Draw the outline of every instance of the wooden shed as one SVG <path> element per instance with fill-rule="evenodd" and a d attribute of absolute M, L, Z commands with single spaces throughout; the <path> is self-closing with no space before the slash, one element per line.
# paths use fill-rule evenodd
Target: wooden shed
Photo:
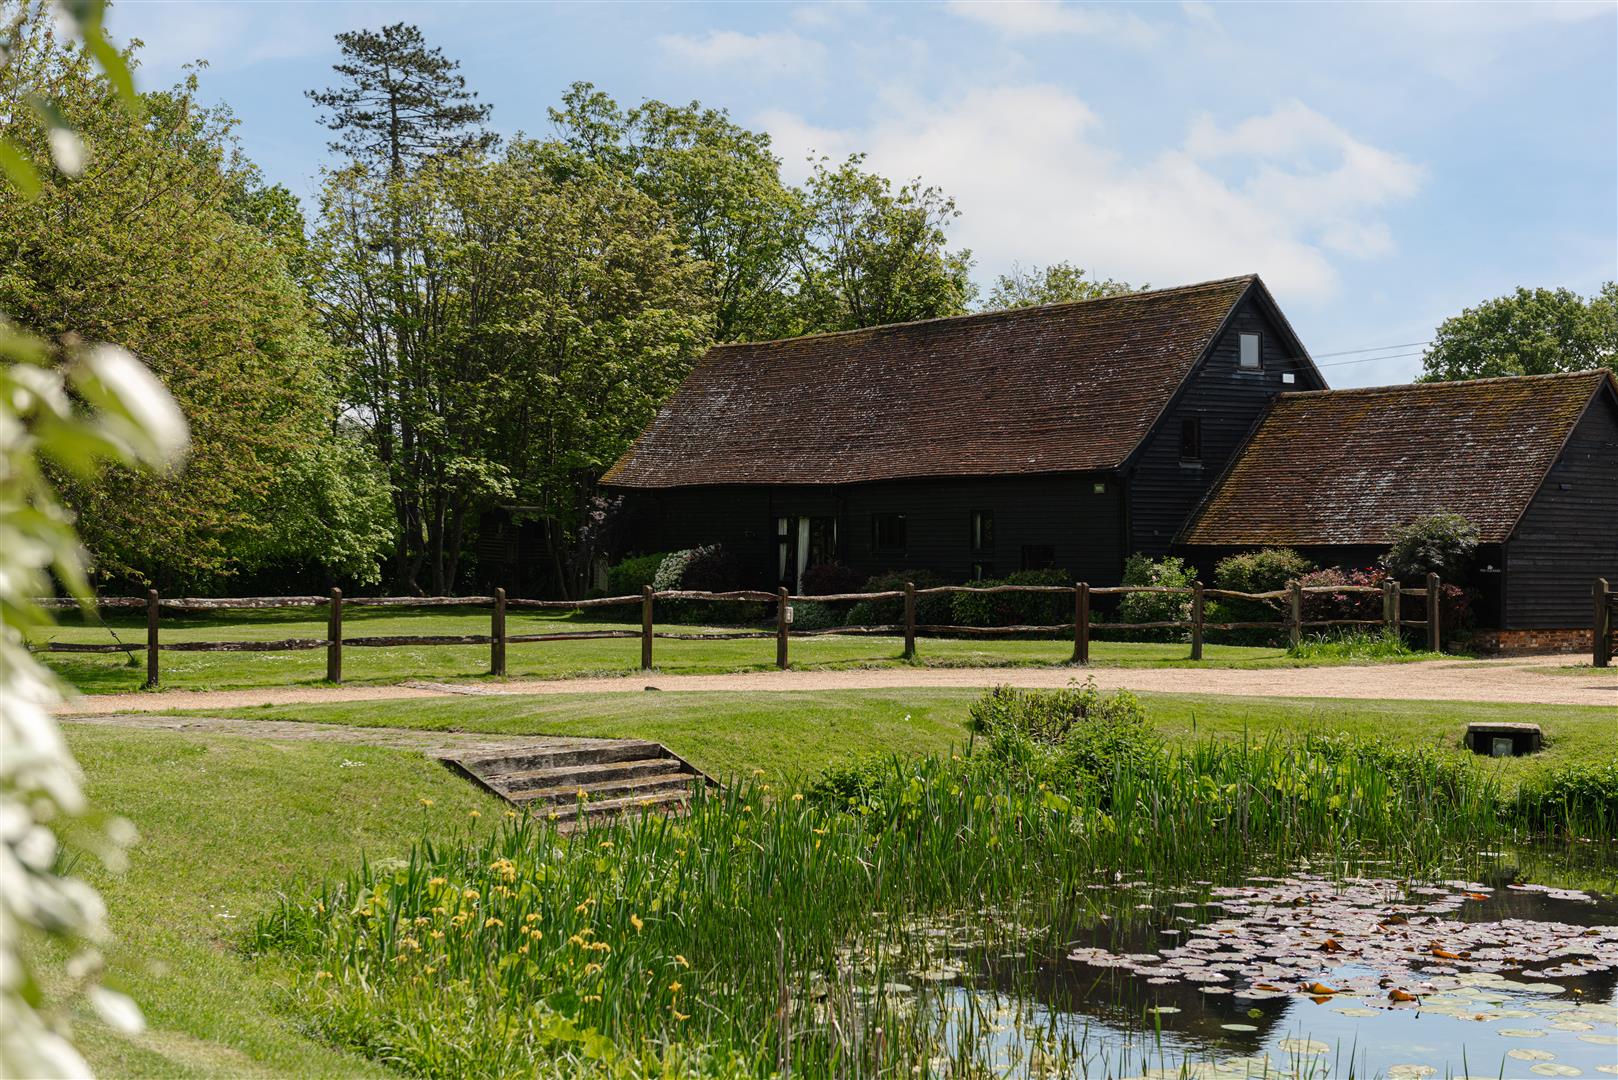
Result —
<path fill-rule="evenodd" d="M 1180 545 L 1205 564 L 1226 553 L 1270 545 L 1291 546 L 1325 565 L 1368 566 L 1386 551 L 1395 529 L 1435 512 L 1458 512 L 1479 529 L 1481 545 L 1471 581 L 1481 592 L 1480 624 L 1496 632 L 1485 637 L 1500 647 L 1576 647 L 1588 642 L 1592 582 L 1598 575 L 1618 580 L 1618 380 L 1607 371 L 1283 394 L 1268 408 L 1224 475 L 1180 535 Z"/>

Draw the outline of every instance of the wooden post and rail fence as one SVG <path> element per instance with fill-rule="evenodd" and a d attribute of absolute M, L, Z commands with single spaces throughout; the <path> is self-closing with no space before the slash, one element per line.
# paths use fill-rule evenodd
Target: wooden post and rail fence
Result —
<path fill-rule="evenodd" d="M 1603 668 L 1610 666 L 1614 656 L 1618 651 L 1618 594 L 1605 578 L 1597 578 L 1593 588 L 1594 607 L 1592 628 L 1593 666 Z"/>
<path fill-rule="evenodd" d="M 1292 648 L 1299 644 L 1306 628 L 1379 627 L 1397 633 L 1420 627 L 1430 651 L 1441 652 L 1442 636 L 1438 602 L 1425 603 L 1425 619 L 1404 618 L 1403 598 L 1435 599 L 1442 594 L 1437 575 L 1428 575 L 1425 588 L 1402 589 L 1396 581 L 1379 586 L 1305 586 L 1295 580 L 1285 589 L 1254 593 L 1207 588 L 1199 581 L 1188 587 L 1148 586 L 954 585 L 920 588 L 908 582 L 902 590 L 821 595 L 791 595 L 788 590 L 716 592 L 643 588 L 641 595 L 572 600 L 515 599 L 497 588 L 492 596 L 432 597 L 345 597 L 338 588 L 323 596 L 164 599 L 153 589 L 144 597 L 105 597 L 92 602 L 101 609 L 145 608 L 146 644 L 48 642 L 38 647 L 46 651 L 74 653 L 129 653 L 145 648 L 148 688 L 159 686 L 161 651 L 232 652 L 326 650 L 326 681 L 342 682 L 344 648 L 488 644 L 490 674 L 505 677 L 509 644 L 602 639 L 640 638 L 640 668 L 652 669 L 654 639 L 696 640 L 776 639 L 776 667 L 788 668 L 790 639 L 830 635 L 902 635 L 904 659 L 916 660 L 918 636 L 1073 635 L 1072 663 L 1088 664 L 1092 631 L 1187 630 L 1192 660 L 1202 660 L 1207 630 L 1286 630 Z M 326 608 L 326 637 L 228 641 L 162 641 L 161 612 L 202 612 Z M 975 626 L 920 623 L 918 598 L 958 593 L 1072 595 L 1074 621 L 1048 625 Z M 346 607 L 397 608 L 488 607 L 491 611 L 488 634 L 345 636 L 344 612 Z M 657 601 L 750 602 L 776 605 L 774 630 L 694 633 L 658 630 L 653 618 Z M 639 604 L 641 628 L 510 634 L 506 623 L 509 610 L 569 612 Z M 793 629 L 792 604 L 854 602 L 901 601 L 901 623 L 841 626 L 815 630 Z M 1129 623 L 1093 621 L 1091 611 L 1094 596 L 1121 597 L 1133 594 L 1189 596 L 1189 618 Z M 1306 620 L 1304 601 L 1308 594 L 1379 594 L 1383 597 L 1380 618 Z M 1206 621 L 1207 599 L 1229 599 L 1275 603 L 1283 609 L 1283 621 Z M 1597 583 L 1597 664 L 1604 665 L 1611 658 L 1615 597 L 1603 580 Z M 78 607 L 76 600 L 40 600 L 43 606 L 60 609 Z"/>

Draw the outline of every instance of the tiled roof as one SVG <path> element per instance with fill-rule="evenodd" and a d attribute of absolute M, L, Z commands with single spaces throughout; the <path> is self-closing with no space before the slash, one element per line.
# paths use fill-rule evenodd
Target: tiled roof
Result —
<path fill-rule="evenodd" d="M 1394 530 L 1418 518 L 1441 512 L 1461 513 L 1478 529 L 1483 543 L 1507 539 L 1593 396 L 1613 375 L 1602 370 L 1581 373 L 1281 394 L 1180 537 L 1181 543 L 1220 546 L 1265 545 L 1378 545 L 1390 542 Z"/>
<path fill-rule="evenodd" d="M 603 478 L 618 487 L 655 488 L 711 484 L 829 484 L 925 476 L 971 476 L 1102 470 L 1118 466 L 1144 437 L 1236 303 L 1258 278 L 1250 275 L 1195 285 L 1102 299 L 900 324 L 778 341 L 719 346 L 707 354 L 633 447 Z"/>

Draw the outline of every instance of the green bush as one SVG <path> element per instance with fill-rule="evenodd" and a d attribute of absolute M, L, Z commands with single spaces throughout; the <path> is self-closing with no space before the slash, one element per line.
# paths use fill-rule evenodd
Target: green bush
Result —
<path fill-rule="evenodd" d="M 707 545 L 700 547 L 672 552 L 663 557 L 652 583 L 657 591 L 687 590 L 721 592 L 734 590 L 739 580 L 741 566 L 723 545 Z M 691 600 L 661 600 L 654 616 L 658 620 L 675 623 L 727 625 L 751 625 L 765 618 L 764 608 L 756 602 Z"/>
<path fill-rule="evenodd" d="M 1527 780 L 1519 787 L 1512 807 L 1513 815 L 1520 823 L 1537 832 L 1554 833 L 1573 838 L 1610 839 L 1618 834 L 1618 761 L 1599 765 L 1582 764 L 1563 767 L 1545 775 Z"/>
<path fill-rule="evenodd" d="M 1478 544 L 1479 532 L 1464 516 L 1452 513 L 1438 513 L 1419 519 L 1395 531 L 1392 543 L 1382 562 L 1402 583 L 1417 584 L 1428 573 L 1436 573 L 1446 581 L 1458 582 L 1464 579 Z"/>
<path fill-rule="evenodd" d="M 1125 595 L 1118 606 L 1117 621 L 1126 623 L 1176 621 L 1189 622 L 1191 610 L 1191 598 L 1185 595 L 1171 594 L 1139 593 Z M 1129 557 L 1125 565 L 1123 584 L 1168 587 L 1189 587 L 1196 579 L 1196 569 L 1178 557 L 1168 556 L 1155 560 L 1146 555 L 1138 553 Z M 1120 631 L 1112 635 L 1121 640 L 1160 641 L 1186 640 L 1188 629 L 1162 629 L 1158 630 Z"/>
<path fill-rule="evenodd" d="M 1244 592 L 1266 592 L 1284 588 L 1314 570 L 1312 563 L 1291 548 L 1263 548 L 1230 556 L 1219 561 L 1214 568 L 1213 584 L 1216 588 Z M 1284 616 L 1286 605 L 1284 600 L 1262 600 L 1221 599 L 1207 602 L 1204 618 L 1209 622 L 1275 622 L 1275 630 L 1257 629 L 1211 632 L 1210 636 L 1226 642 L 1240 644 L 1270 644 L 1285 636 Z"/>
<path fill-rule="evenodd" d="M 660 566 L 667 557 L 667 553 L 653 553 L 628 558 L 609 568 L 607 572 L 608 595 L 619 596 L 636 595 L 641 593 L 644 587 L 653 585 Z"/>
<path fill-rule="evenodd" d="M 1119 770 L 1149 771 L 1163 758 L 1164 746 L 1137 697 L 1126 689 L 1103 695 L 1093 680 L 1056 691 L 1026 690 L 1003 686 L 991 690 L 970 707 L 968 728 L 987 743 L 973 758 L 996 769 L 1009 767 L 1034 782 L 1061 788 L 1093 784 Z"/>
<path fill-rule="evenodd" d="M 1288 655 L 1299 658 L 1328 658 L 1338 660 L 1377 659 L 1391 659 L 1418 655 L 1418 651 L 1409 647 L 1399 633 L 1386 629 L 1343 628 L 1337 631 L 1310 635 L 1302 638 L 1297 646 L 1288 648 Z"/>
<path fill-rule="evenodd" d="M 845 625 L 844 620 L 838 616 L 832 605 L 810 601 L 799 601 L 792 604 L 793 619 L 792 628 L 798 630 L 823 630 Z"/>
<path fill-rule="evenodd" d="M 992 594 L 950 593 L 951 619 L 955 625 L 975 626 L 1048 625 L 1073 621 L 1073 598 L 1071 593 L 1055 594 L 1021 593 Z M 1041 585 L 1072 586 L 1072 580 L 1067 571 L 1056 569 L 1018 571 L 1001 579 L 986 579 L 970 583 L 975 586 L 988 587 L 1003 585 Z"/>
<path fill-rule="evenodd" d="M 856 602 L 849 611 L 847 622 L 851 625 L 889 625 L 902 623 L 904 618 L 902 597 L 883 600 Z M 913 583 L 918 589 L 935 587 L 946 583 L 939 575 L 927 570 L 902 570 L 874 576 L 866 581 L 860 592 L 903 591 L 906 582 Z M 917 598 L 917 622 L 924 624 L 947 624 L 951 617 L 950 594 L 938 594 Z"/>

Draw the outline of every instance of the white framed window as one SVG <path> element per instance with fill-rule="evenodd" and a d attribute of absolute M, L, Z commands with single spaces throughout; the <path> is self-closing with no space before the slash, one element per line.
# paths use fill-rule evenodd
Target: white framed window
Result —
<path fill-rule="evenodd" d="M 1240 333 L 1239 338 L 1239 367 L 1243 370 L 1259 370 L 1262 366 L 1261 335 L 1256 333 Z"/>

